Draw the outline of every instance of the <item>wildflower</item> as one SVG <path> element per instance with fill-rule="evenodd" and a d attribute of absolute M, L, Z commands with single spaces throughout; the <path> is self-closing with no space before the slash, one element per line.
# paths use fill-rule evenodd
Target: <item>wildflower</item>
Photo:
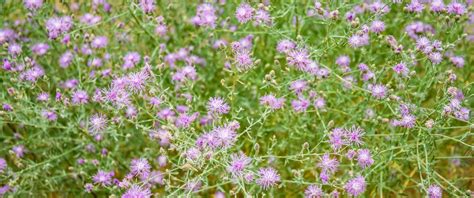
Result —
<path fill-rule="evenodd" d="M 57 114 L 53 111 L 43 110 L 42 113 L 41 113 L 43 117 L 50 121 L 54 121 L 57 120 Z"/>
<path fill-rule="evenodd" d="M 246 70 L 250 69 L 253 65 L 253 63 L 254 63 L 249 51 L 247 50 L 239 50 L 235 55 L 234 60 L 235 58 L 235 63 L 236 63 L 238 68 L 241 70 Z"/>
<path fill-rule="evenodd" d="M 41 102 L 45 102 L 49 100 L 49 94 L 45 92 L 40 93 L 37 97 L 37 100 Z"/>
<path fill-rule="evenodd" d="M 404 76 L 408 76 L 409 72 L 409 70 L 406 65 L 406 64 L 403 63 L 399 63 L 392 67 L 392 69 L 396 72 L 394 73 L 400 74 Z"/>
<path fill-rule="evenodd" d="M 108 42 L 108 38 L 105 36 L 99 36 L 95 38 L 94 38 L 91 43 L 91 47 L 94 48 L 105 48 L 107 46 Z"/>
<path fill-rule="evenodd" d="M 365 192 L 366 188 L 366 183 L 365 178 L 361 176 L 358 176 L 350 180 L 346 183 L 344 187 L 348 194 L 352 195 L 353 196 L 358 196 Z"/>
<path fill-rule="evenodd" d="M 236 10 L 235 15 L 237 19 L 240 23 L 245 23 L 252 19 L 253 14 L 254 10 L 250 5 L 246 3 L 242 3 Z"/>
<path fill-rule="evenodd" d="M 148 188 L 144 188 L 140 186 L 136 185 L 132 185 L 122 196 L 122 198 L 147 198 L 151 197 L 151 193 L 149 189 Z"/>
<path fill-rule="evenodd" d="M 332 173 L 336 172 L 338 167 L 339 167 L 339 161 L 336 160 L 338 159 L 331 159 L 329 155 L 330 154 L 325 153 L 321 159 L 320 163 L 318 163 L 318 167 L 320 167 L 321 168 L 323 172 L 328 172 Z"/>
<path fill-rule="evenodd" d="M 229 106 L 222 98 L 218 97 L 213 97 L 212 99 L 211 97 L 207 104 L 207 108 L 210 113 L 215 113 L 219 115 L 226 114 L 229 112 L 230 108 Z"/>
<path fill-rule="evenodd" d="M 95 184 L 99 184 L 103 186 L 108 186 L 112 184 L 112 182 L 113 172 L 108 172 L 101 170 L 99 170 L 93 177 L 93 179 Z"/>
<path fill-rule="evenodd" d="M 432 52 L 434 53 L 430 53 L 428 58 L 429 58 L 432 63 L 436 65 L 437 64 L 441 63 L 442 59 L 442 57 L 441 53 L 437 52 Z"/>
<path fill-rule="evenodd" d="M 192 18 L 192 21 L 195 25 L 209 27 L 213 28 L 215 27 L 215 23 L 217 19 L 217 17 L 215 13 L 216 11 L 214 7 L 211 4 L 207 3 L 203 3 L 205 4 L 200 4 L 197 8 L 197 12 L 196 16 Z"/>
<path fill-rule="evenodd" d="M 22 50 L 21 45 L 17 44 L 18 43 L 13 43 L 14 44 L 10 44 L 8 47 L 8 52 L 11 56 L 15 57 L 21 54 Z"/>
<path fill-rule="evenodd" d="M 377 99 L 382 99 L 386 97 L 387 93 L 387 87 L 381 84 L 374 84 L 376 85 L 372 85 L 369 89 L 371 90 L 372 94 L 373 97 Z"/>
<path fill-rule="evenodd" d="M 122 64 L 123 69 L 128 69 L 132 68 L 140 61 L 141 57 L 138 52 L 128 52 L 123 58 L 123 62 L 124 60 L 123 66 Z"/>
<path fill-rule="evenodd" d="M 131 161 L 130 170 L 133 175 L 144 176 L 148 176 L 148 175 L 150 172 L 151 167 L 148 162 L 145 158 L 141 158 L 137 159 L 134 159 Z"/>
<path fill-rule="evenodd" d="M 310 101 L 302 97 L 298 98 L 297 100 L 293 100 L 291 103 L 292 106 L 295 112 L 302 112 L 306 111 L 306 110 L 309 106 L 310 105 Z"/>
<path fill-rule="evenodd" d="M 88 102 L 88 96 L 87 92 L 86 92 L 82 90 L 78 90 L 74 92 L 72 98 L 72 103 L 75 104 L 84 104 Z"/>
<path fill-rule="evenodd" d="M 453 56 L 449 59 L 456 67 L 461 68 L 463 68 L 465 64 L 465 61 L 463 57 L 459 56 Z"/>
<path fill-rule="evenodd" d="M 420 13 L 422 12 L 424 8 L 423 4 L 419 3 L 418 0 L 412 0 L 411 3 L 408 4 L 405 8 L 410 12 Z"/>
<path fill-rule="evenodd" d="M 315 99 L 313 104 L 316 109 L 324 109 L 326 106 L 326 100 L 324 98 L 320 97 L 319 97 Z"/>
<path fill-rule="evenodd" d="M 377 20 L 376 20 L 372 22 L 370 28 L 372 32 L 376 33 L 380 33 L 384 31 L 385 30 L 385 26 L 384 22 Z"/>
<path fill-rule="evenodd" d="M 280 176 L 276 170 L 270 167 L 266 167 L 268 168 L 260 168 L 258 172 L 259 177 L 256 181 L 256 183 L 262 187 L 263 189 L 267 189 L 272 186 L 276 185 L 280 180 Z"/>
<path fill-rule="evenodd" d="M 223 126 L 225 127 L 218 127 L 212 131 L 217 139 L 217 144 L 222 147 L 225 148 L 229 147 L 233 145 L 237 139 L 237 135 L 235 131 L 228 126 Z"/>
<path fill-rule="evenodd" d="M 59 60 L 59 65 L 63 68 L 67 68 L 71 63 L 74 57 L 73 53 L 69 51 L 66 51 L 66 52 L 62 54 Z"/>
<path fill-rule="evenodd" d="M 357 160 L 360 167 L 365 168 L 372 165 L 374 162 L 374 161 L 371 156 L 370 151 L 371 150 L 365 149 L 359 149 L 357 153 L 358 153 Z"/>
<path fill-rule="evenodd" d="M 42 7 L 43 3 L 43 0 L 23 0 L 23 3 L 26 8 L 32 11 L 35 11 Z"/>
<path fill-rule="evenodd" d="M 293 81 L 290 86 L 290 90 L 291 90 L 297 94 L 299 94 L 303 91 L 307 89 L 307 81 L 303 80 L 300 79 L 300 80 Z"/>
<path fill-rule="evenodd" d="M 340 66 L 341 67 L 348 67 L 350 63 L 350 58 L 348 56 L 344 55 L 340 56 L 336 59 L 336 64 Z"/>
<path fill-rule="evenodd" d="M 197 148 L 193 147 L 191 148 L 189 148 L 185 153 L 185 155 L 187 159 L 192 161 L 197 159 L 201 154 L 201 153 Z"/>
<path fill-rule="evenodd" d="M 277 47 L 276 46 L 277 51 L 281 53 L 285 53 L 289 52 L 289 51 L 294 49 L 296 46 L 296 45 L 293 41 L 287 40 L 281 40 L 280 42 L 279 40 Z"/>
<path fill-rule="evenodd" d="M 241 152 L 241 153 L 231 155 L 231 161 L 228 167 L 227 166 L 227 171 L 235 175 L 236 174 L 240 174 L 251 162 L 251 158 L 247 157 L 244 153 Z"/>
<path fill-rule="evenodd" d="M 433 0 L 432 2 L 431 0 L 430 6 L 430 10 L 434 12 L 440 12 L 445 10 L 445 5 L 443 1 L 444 0 Z"/>
<path fill-rule="evenodd" d="M 288 65 L 293 66 L 300 70 L 303 70 L 307 65 L 311 63 L 311 61 L 309 57 L 309 55 L 306 49 L 295 49 L 288 52 L 287 57 Z"/>
<path fill-rule="evenodd" d="M 429 198 L 441 198 L 442 196 L 442 189 L 437 185 L 430 185 L 427 191 L 428 193 Z"/>
<path fill-rule="evenodd" d="M 155 0 L 140 0 L 140 6 L 143 12 L 149 14 L 147 13 L 152 13 L 155 8 Z"/>
<path fill-rule="evenodd" d="M 333 150 L 339 150 L 344 144 L 344 139 L 343 141 L 344 133 L 344 129 L 340 128 L 334 128 L 329 136 L 329 141 Z"/>
<path fill-rule="evenodd" d="M 349 38 L 348 42 L 351 47 L 353 48 L 357 48 L 368 45 L 369 43 L 369 38 L 367 34 L 359 35 L 355 34 L 350 37 Z"/>
<path fill-rule="evenodd" d="M 266 95 L 260 98 L 260 104 L 267 105 L 272 109 L 274 110 L 281 109 L 283 107 L 285 100 L 284 98 L 276 98 L 274 95 L 270 94 L 268 95 Z"/>
<path fill-rule="evenodd" d="M 16 157 L 21 158 L 23 157 L 26 151 L 25 147 L 23 146 L 25 145 L 16 145 L 18 146 L 14 146 L 12 149 L 13 153 L 15 153 Z"/>
<path fill-rule="evenodd" d="M 254 18 L 255 24 L 258 25 L 271 25 L 272 21 L 271 22 L 271 17 L 268 11 L 267 11 L 263 9 L 258 9 L 255 13 Z"/>
<path fill-rule="evenodd" d="M 0 158 L 0 173 L 4 173 L 3 172 L 7 167 L 7 163 L 5 159 L 4 158 Z"/>
<path fill-rule="evenodd" d="M 89 129 L 92 133 L 96 134 L 94 133 L 102 132 L 107 126 L 107 119 L 105 115 L 99 113 L 97 114 L 92 115 L 89 121 Z"/>
<path fill-rule="evenodd" d="M 447 12 L 450 14 L 458 15 L 462 15 L 466 13 L 467 11 L 466 6 L 463 4 L 456 1 L 452 1 L 451 3 L 447 5 Z"/>
<path fill-rule="evenodd" d="M 46 28 L 48 31 L 48 35 L 50 39 L 55 39 L 60 36 L 60 34 L 66 33 L 67 32 L 71 29 L 73 25 L 72 20 L 69 16 L 65 16 L 63 17 L 53 17 L 47 20 L 46 23 Z"/>
<path fill-rule="evenodd" d="M 185 186 L 186 190 L 187 190 L 191 192 L 196 192 L 200 190 L 202 185 L 201 181 L 193 180 L 194 181 L 190 181 L 186 183 L 186 188 Z"/>
<path fill-rule="evenodd" d="M 45 43 L 38 43 L 36 44 L 31 47 L 31 51 L 36 54 L 36 55 L 41 56 L 45 54 L 46 54 L 49 49 L 49 45 L 48 45 Z"/>
<path fill-rule="evenodd" d="M 319 186 L 315 185 L 311 185 L 307 187 L 304 193 L 305 194 L 305 198 L 319 198 L 324 196 L 324 194 L 322 190 Z"/>

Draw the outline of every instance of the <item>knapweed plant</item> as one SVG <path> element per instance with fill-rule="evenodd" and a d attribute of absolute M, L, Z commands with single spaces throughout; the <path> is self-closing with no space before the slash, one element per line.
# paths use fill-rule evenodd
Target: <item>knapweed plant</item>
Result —
<path fill-rule="evenodd" d="M 470 112 L 474 105 L 474 5 L 472 0 L 344 0 L 122 0 L 0 0 L 0 165 L 0 195 L 8 197 L 113 197 L 134 198 L 157 197 L 388 197 L 472 197 L 474 188 L 474 121 Z"/>

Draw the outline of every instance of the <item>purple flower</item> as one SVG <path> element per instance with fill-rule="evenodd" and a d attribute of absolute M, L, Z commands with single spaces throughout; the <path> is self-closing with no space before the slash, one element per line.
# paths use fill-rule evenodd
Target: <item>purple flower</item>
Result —
<path fill-rule="evenodd" d="M 124 60 L 123 66 L 122 64 L 123 69 L 127 69 L 132 68 L 141 60 L 141 57 L 139 53 L 137 52 L 128 52 L 123 58 L 123 62 Z"/>
<path fill-rule="evenodd" d="M 95 184 L 98 184 L 103 186 L 107 186 L 112 184 L 112 178 L 114 174 L 113 172 L 108 172 L 101 170 L 100 170 L 93 176 L 93 180 Z"/>
<path fill-rule="evenodd" d="M 316 165 L 321 168 L 323 172 L 327 172 L 332 173 L 336 172 L 338 167 L 339 167 L 339 161 L 336 159 L 331 159 L 329 155 L 330 154 L 326 154 L 328 153 L 324 154 L 320 162 Z"/>
<path fill-rule="evenodd" d="M 276 170 L 270 167 L 266 167 L 268 168 L 260 168 L 258 172 L 258 174 L 259 178 L 256 181 L 256 183 L 262 187 L 263 189 L 267 189 L 272 186 L 276 185 L 280 180 L 280 176 Z"/>
<path fill-rule="evenodd" d="M 242 173 L 247 166 L 252 162 L 251 158 L 247 157 L 244 153 L 240 152 L 240 153 L 231 155 L 231 161 L 228 167 L 227 166 L 227 171 L 235 175 L 238 174 Z"/>
<path fill-rule="evenodd" d="M 271 25 L 272 21 L 271 17 L 268 11 L 263 9 L 259 9 L 255 12 L 254 21 L 255 21 L 254 24 L 259 25 Z"/>
<path fill-rule="evenodd" d="M 442 189 L 437 185 L 430 185 L 428 189 L 427 190 L 429 198 L 442 198 Z"/>
<path fill-rule="evenodd" d="M 21 45 L 17 44 L 18 43 L 13 43 L 8 46 L 8 51 L 11 56 L 15 57 L 19 55 L 20 53 L 21 55 L 22 50 Z"/>
<path fill-rule="evenodd" d="M 410 12 L 420 13 L 422 12 L 424 8 L 423 4 L 419 3 L 418 0 L 412 0 L 411 3 L 410 3 L 404 8 Z"/>
<path fill-rule="evenodd" d="M 386 86 L 385 86 L 381 84 L 376 84 L 369 87 L 370 91 L 371 89 L 372 95 L 373 97 L 377 99 L 382 99 L 386 97 L 388 91 Z"/>
<path fill-rule="evenodd" d="M 150 189 L 146 188 L 144 188 L 140 186 L 133 184 L 122 196 L 122 198 L 147 198 L 151 197 L 151 194 Z"/>
<path fill-rule="evenodd" d="M 33 11 L 37 10 L 42 7 L 43 4 L 43 0 L 24 0 L 23 2 L 25 7 L 30 10 Z"/>
<path fill-rule="evenodd" d="M 137 175 L 141 177 L 144 176 L 148 176 L 148 175 L 150 172 L 151 167 L 147 160 L 144 158 L 140 158 L 138 159 L 134 159 L 131 161 L 130 170 L 133 175 Z"/>
<path fill-rule="evenodd" d="M 440 12 L 445 10 L 445 5 L 443 1 L 444 0 L 434 0 L 430 3 L 430 7 L 431 11 L 436 12 Z"/>
<path fill-rule="evenodd" d="M 31 47 L 31 51 L 36 54 L 36 55 L 41 56 L 45 54 L 46 54 L 49 49 L 49 45 L 48 45 L 45 43 L 38 43 L 36 44 Z"/>
<path fill-rule="evenodd" d="M 18 146 L 14 146 L 12 149 L 13 153 L 15 153 L 16 157 L 21 158 L 23 157 L 25 152 L 26 152 L 26 150 L 24 146 L 25 145 L 16 145 Z"/>
<path fill-rule="evenodd" d="M 247 50 L 240 50 L 235 53 L 235 57 L 234 57 L 236 65 L 237 65 L 238 69 L 242 70 L 246 70 L 250 69 L 253 65 L 254 63 L 249 51 Z"/>
<path fill-rule="evenodd" d="M 201 189 L 202 185 L 202 182 L 197 180 L 194 180 L 190 181 L 186 183 L 186 187 L 185 187 L 187 191 L 193 192 L 197 192 Z"/>
<path fill-rule="evenodd" d="M 394 65 L 392 69 L 398 74 L 400 74 L 404 76 L 408 76 L 409 72 L 409 70 L 406 65 L 406 64 L 402 62 L 403 63 L 396 64 L 395 67 Z"/>
<path fill-rule="evenodd" d="M 302 112 L 306 111 L 306 110 L 309 106 L 310 105 L 310 101 L 302 97 L 298 98 L 297 100 L 293 100 L 291 103 L 292 107 L 293 108 L 295 112 Z"/>
<path fill-rule="evenodd" d="M 315 99 L 313 104 L 316 109 L 324 109 L 326 106 L 326 102 L 324 98 L 320 97 L 319 97 Z"/>
<path fill-rule="evenodd" d="M 41 113 L 43 117 L 50 121 L 54 121 L 57 120 L 57 114 L 53 111 L 43 110 L 42 113 Z"/>
<path fill-rule="evenodd" d="M 3 172 L 7 167 L 7 163 L 5 159 L 4 158 L 0 158 L 0 173 L 4 173 Z"/>
<path fill-rule="evenodd" d="M 350 63 L 350 58 L 348 56 L 344 55 L 340 56 L 336 59 L 336 64 L 340 66 L 341 67 L 348 67 Z"/>
<path fill-rule="evenodd" d="M 303 93 L 301 92 L 307 89 L 307 81 L 303 80 L 300 79 L 300 80 L 293 81 L 290 86 L 290 90 L 291 90 L 297 94 Z"/>
<path fill-rule="evenodd" d="M 260 104 L 269 106 L 270 108 L 274 110 L 281 109 L 283 107 L 285 100 L 284 98 L 276 98 L 274 95 L 270 94 L 268 95 L 266 95 L 260 98 Z"/>
<path fill-rule="evenodd" d="M 201 153 L 198 148 L 193 147 L 191 148 L 189 148 L 185 153 L 186 158 L 191 161 L 193 161 L 197 159 L 198 159 L 198 158 L 201 154 Z"/>
<path fill-rule="evenodd" d="M 66 52 L 62 54 L 59 60 L 59 63 L 62 68 L 67 68 L 71 63 L 74 57 L 73 53 L 69 51 L 66 51 Z"/>
<path fill-rule="evenodd" d="M 92 14 L 88 13 L 84 14 L 80 19 L 80 22 L 88 25 L 93 25 L 98 23 L 99 21 L 100 23 L 101 18 L 100 16 L 96 16 Z"/>
<path fill-rule="evenodd" d="M 324 194 L 322 190 L 319 186 L 315 185 L 312 185 L 308 186 L 305 190 L 304 195 L 305 193 L 305 198 L 320 198 L 324 196 Z"/>
<path fill-rule="evenodd" d="M 380 33 L 384 31 L 385 30 L 385 26 L 384 22 L 379 20 L 376 20 L 371 23 L 370 30 L 375 33 Z"/>
<path fill-rule="evenodd" d="M 80 90 L 78 90 L 74 92 L 72 98 L 72 103 L 75 104 L 84 104 L 88 102 L 88 95 L 86 91 Z"/>
<path fill-rule="evenodd" d="M 288 52 L 287 57 L 288 65 L 293 66 L 300 70 L 302 70 L 307 67 L 307 65 L 311 63 L 311 61 L 308 53 L 306 49 L 295 49 Z"/>
<path fill-rule="evenodd" d="M 236 10 L 235 15 L 237 19 L 240 23 L 245 23 L 252 19 L 253 13 L 254 13 L 254 9 L 248 4 L 246 3 L 242 3 Z"/>
<path fill-rule="evenodd" d="M 213 28 L 216 26 L 215 22 L 216 24 L 217 17 L 215 13 L 216 11 L 214 7 L 211 4 L 207 3 L 203 3 L 205 4 L 200 4 L 197 8 L 197 12 L 196 16 L 192 18 L 191 22 L 196 25 L 201 26 L 203 26 Z"/>
<path fill-rule="evenodd" d="M 40 93 L 37 97 L 37 100 L 41 102 L 45 102 L 49 100 L 49 94 L 45 92 Z"/>
<path fill-rule="evenodd" d="M 456 67 L 461 68 L 463 68 L 465 64 L 465 61 L 463 57 L 457 56 L 453 56 L 449 59 Z"/>
<path fill-rule="evenodd" d="M 366 188 L 366 182 L 364 177 L 360 176 L 357 177 L 352 179 L 347 182 L 344 187 L 348 194 L 352 195 L 353 196 L 358 196 L 365 192 Z"/>
<path fill-rule="evenodd" d="M 358 48 L 364 46 L 369 45 L 369 36 L 366 34 L 361 35 L 355 34 L 350 37 L 349 37 L 348 41 L 349 45 L 353 48 Z"/>
<path fill-rule="evenodd" d="M 63 16 L 65 17 L 53 17 L 47 20 L 46 23 L 46 29 L 48 30 L 48 34 L 49 38 L 54 39 L 60 36 L 60 34 L 66 33 L 67 32 L 72 28 L 73 24 L 71 17 L 67 16 Z"/>
<path fill-rule="evenodd" d="M 353 126 L 348 130 L 346 130 L 346 136 L 348 143 L 358 145 L 364 144 L 363 143 L 361 139 L 363 134 L 364 134 L 364 130 L 361 128 L 357 126 Z"/>
<path fill-rule="evenodd" d="M 296 46 L 296 45 L 293 41 L 287 40 L 282 40 L 280 41 L 279 41 L 276 48 L 278 52 L 282 53 L 286 53 L 290 51 L 291 50 L 293 50 Z"/>
<path fill-rule="evenodd" d="M 105 115 L 98 113 L 99 114 L 94 114 L 89 120 L 89 130 L 94 134 L 101 132 L 107 127 L 107 118 Z"/>
<path fill-rule="evenodd" d="M 441 53 L 437 52 L 434 52 L 430 53 L 428 58 L 429 58 L 431 62 L 435 65 L 441 63 L 443 57 Z"/>
<path fill-rule="evenodd" d="M 344 142 L 343 138 L 345 134 L 344 133 L 344 129 L 340 128 L 334 128 L 329 136 L 329 141 L 331 145 L 331 146 L 335 151 L 340 149 L 344 144 Z"/>
<path fill-rule="evenodd" d="M 359 149 L 357 153 L 358 153 L 357 160 L 360 167 L 365 168 L 371 166 L 374 162 L 374 161 L 371 156 L 370 151 L 371 150 L 365 149 Z"/>
<path fill-rule="evenodd" d="M 108 42 L 108 38 L 105 36 L 100 36 L 96 37 L 92 40 L 91 45 L 92 48 L 105 48 L 107 46 Z"/>
<path fill-rule="evenodd" d="M 154 11 L 155 7 L 155 0 L 140 0 L 140 6 L 143 11 L 143 12 L 148 13 L 152 13 Z"/>
<path fill-rule="evenodd" d="M 225 127 L 218 127 L 213 130 L 213 132 L 212 132 L 217 139 L 217 145 L 222 146 L 220 147 L 226 148 L 231 146 L 236 142 L 237 138 L 237 134 L 235 130 L 228 126 L 223 126 Z"/>
<path fill-rule="evenodd" d="M 467 11 L 466 6 L 463 4 L 456 1 L 452 1 L 451 3 L 447 5 L 447 11 L 449 14 L 462 15 L 466 13 Z"/>
<path fill-rule="evenodd" d="M 207 108 L 210 113 L 214 113 L 219 115 L 226 114 L 229 112 L 230 108 L 228 104 L 220 97 L 212 97 L 214 98 L 210 98 L 207 104 Z"/>

